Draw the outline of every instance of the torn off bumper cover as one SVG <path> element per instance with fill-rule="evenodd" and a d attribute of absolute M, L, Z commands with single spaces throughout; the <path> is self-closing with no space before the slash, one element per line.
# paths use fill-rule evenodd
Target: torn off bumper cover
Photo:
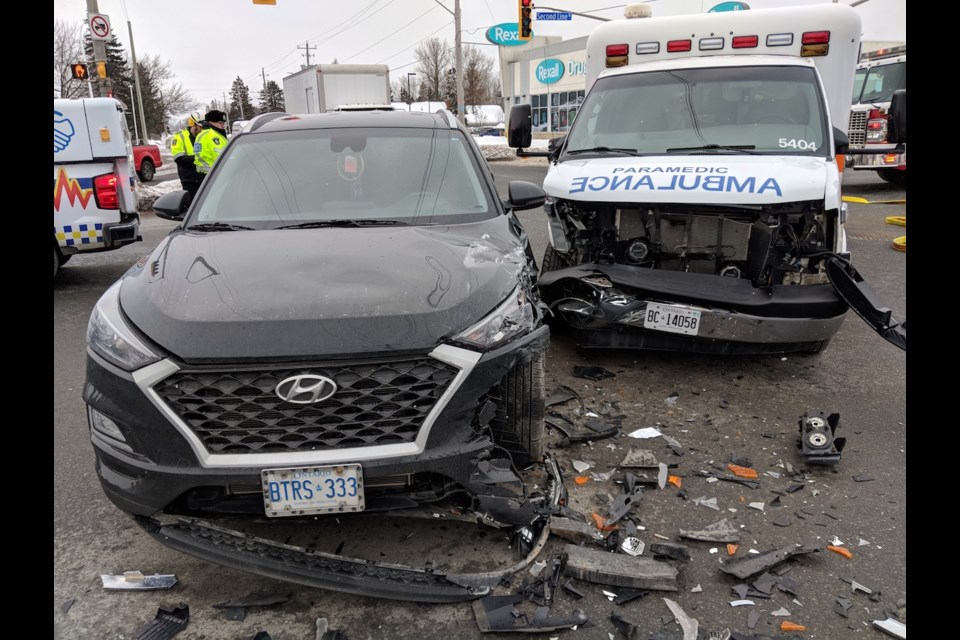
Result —
<path fill-rule="evenodd" d="M 180 518 L 168 524 L 147 516 L 134 516 L 134 520 L 157 541 L 170 548 L 217 564 L 255 574 L 318 588 L 387 599 L 428 603 L 444 603 L 465 601 L 488 595 L 493 587 L 505 578 L 527 567 L 543 549 L 549 535 L 549 515 L 562 509 L 567 495 L 557 466 L 548 456 L 544 465 L 550 477 L 545 504 L 533 509 L 533 519 L 524 530 L 537 532 L 526 556 L 511 567 L 487 572 L 457 573 L 363 560 L 281 543 L 219 526 L 194 518 Z"/>

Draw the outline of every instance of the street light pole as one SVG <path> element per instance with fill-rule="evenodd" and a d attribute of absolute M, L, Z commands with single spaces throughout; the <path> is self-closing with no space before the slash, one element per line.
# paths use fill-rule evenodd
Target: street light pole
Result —
<path fill-rule="evenodd" d="M 451 11 L 440 2 L 440 0 L 435 0 L 439 5 L 454 16 L 455 26 L 455 77 L 457 96 L 457 116 L 459 121 L 465 125 L 463 78 L 464 74 L 462 68 L 462 52 L 461 19 L 460 0 L 455 0 L 455 10 Z"/>
<path fill-rule="evenodd" d="M 408 94 L 408 110 L 410 112 L 413 99 L 411 84 L 411 76 L 417 75 L 416 72 L 407 72 Z"/>

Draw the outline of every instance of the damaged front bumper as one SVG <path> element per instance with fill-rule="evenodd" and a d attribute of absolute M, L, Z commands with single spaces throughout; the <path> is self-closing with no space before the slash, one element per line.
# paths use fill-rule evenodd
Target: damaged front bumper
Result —
<path fill-rule="evenodd" d="M 446 603 L 470 600 L 487 595 L 499 582 L 529 565 L 543 549 L 549 536 L 549 515 L 563 511 L 567 495 L 558 466 L 548 455 L 543 463 L 549 479 L 545 492 L 523 502 L 523 513 L 532 515 L 532 519 L 520 532 L 527 535 L 528 544 L 520 546 L 529 550 L 524 558 L 511 567 L 484 572 L 461 573 L 427 569 L 351 558 L 282 543 L 218 526 L 198 519 L 182 518 L 167 524 L 151 517 L 134 516 L 135 521 L 156 540 L 170 548 L 211 562 L 263 576 L 318 588 L 394 600 L 429 603 Z M 476 514 L 481 521 L 490 514 Z"/>
<path fill-rule="evenodd" d="M 760 289 L 753 287 L 749 280 L 693 273 L 664 271 L 618 264 L 584 264 L 545 273 L 538 282 L 542 298 L 554 313 L 579 332 L 580 346 L 655 349 L 709 353 L 770 353 L 818 349 L 839 330 L 848 307 L 830 284 L 782 285 Z M 649 303 L 669 305 L 697 317 L 696 334 L 675 332 L 649 327 L 648 308 Z"/>

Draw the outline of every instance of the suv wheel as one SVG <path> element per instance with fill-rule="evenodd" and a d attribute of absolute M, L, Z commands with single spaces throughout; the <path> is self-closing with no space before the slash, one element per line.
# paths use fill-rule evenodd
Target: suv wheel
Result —
<path fill-rule="evenodd" d="M 151 182 L 155 176 L 155 166 L 151 160 L 145 158 L 141 164 L 140 170 L 137 172 L 139 177 L 142 182 Z"/>
<path fill-rule="evenodd" d="M 541 456 L 543 451 L 545 403 L 544 396 L 544 353 L 536 353 L 528 361 L 517 363 L 501 381 L 495 392 L 497 397 L 498 411 L 493 423 L 493 435 L 496 443 L 511 453 L 517 466 L 524 467 Z"/>

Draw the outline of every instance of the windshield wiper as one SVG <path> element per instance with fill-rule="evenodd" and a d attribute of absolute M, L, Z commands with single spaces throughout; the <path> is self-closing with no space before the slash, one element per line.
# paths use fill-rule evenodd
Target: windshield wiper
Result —
<path fill-rule="evenodd" d="M 624 153 L 633 156 L 637 156 L 641 155 L 636 149 L 622 148 L 614 148 L 603 146 L 597 146 L 597 147 L 582 149 L 578 149 L 566 152 L 567 155 L 573 155 L 585 153 L 609 153 L 607 152 Z"/>
<path fill-rule="evenodd" d="M 192 225 L 186 228 L 187 230 L 206 231 L 228 231 L 251 230 L 255 230 L 250 227 L 219 222 L 213 222 L 211 223 L 204 223 Z"/>
<path fill-rule="evenodd" d="M 709 144 L 701 146 L 693 147 L 670 148 L 666 149 L 667 153 L 675 152 L 692 151 L 718 150 L 725 151 L 733 151 L 750 154 L 756 152 L 750 151 L 757 147 L 754 145 L 728 145 Z"/>
<path fill-rule="evenodd" d="M 276 227 L 280 229 L 311 228 L 336 227 L 351 227 L 374 226 L 407 226 L 407 223 L 398 220 L 378 219 L 334 219 L 336 220 L 316 221 L 307 222 L 291 225 Z"/>

